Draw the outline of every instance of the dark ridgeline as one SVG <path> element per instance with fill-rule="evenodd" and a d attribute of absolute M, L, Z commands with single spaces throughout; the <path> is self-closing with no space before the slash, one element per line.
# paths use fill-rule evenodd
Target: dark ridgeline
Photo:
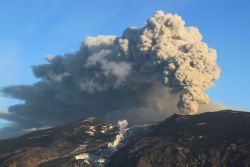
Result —
<path fill-rule="evenodd" d="M 246 167 L 250 166 L 250 135 L 249 131 L 250 127 L 250 113 L 246 112 L 230 111 L 220 111 L 218 112 L 213 112 L 196 115 L 179 115 L 175 114 L 158 125 L 155 128 L 151 133 L 128 146 L 122 149 L 113 156 L 110 163 L 110 167 L 157 167 L 238 167 Z"/>
<path fill-rule="evenodd" d="M 157 125 L 149 126 L 151 130 L 136 136 L 135 140 L 129 142 L 123 147 L 113 154 L 107 166 L 112 167 L 185 167 L 208 167 L 212 166 L 217 167 L 246 167 L 250 166 L 250 112 L 226 111 L 213 112 L 196 115 L 181 115 L 175 114 Z M 0 141 L 0 167 L 10 166 L 24 167 L 41 166 L 45 167 L 54 166 L 82 166 L 91 167 L 92 165 L 80 160 L 75 160 L 74 156 L 85 152 L 97 154 L 103 149 L 107 149 L 107 143 L 113 141 L 118 131 L 116 126 L 102 134 L 103 127 L 113 126 L 109 123 L 103 122 L 97 119 L 83 119 L 78 121 L 58 127 L 50 129 L 35 132 L 13 139 L 9 139 Z M 95 127 L 94 136 L 87 133 L 93 126 Z M 88 145 L 81 149 L 82 144 Z"/>

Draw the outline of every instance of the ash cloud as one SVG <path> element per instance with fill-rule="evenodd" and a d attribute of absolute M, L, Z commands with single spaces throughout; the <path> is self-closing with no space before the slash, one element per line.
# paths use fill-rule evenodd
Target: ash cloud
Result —
<path fill-rule="evenodd" d="M 50 127 L 83 117 L 95 116 L 110 120 L 116 121 L 120 119 L 127 119 L 131 122 L 140 122 L 159 121 L 174 113 L 193 114 L 203 111 L 199 107 L 200 103 L 204 111 L 207 111 L 203 104 L 209 104 L 209 97 L 204 91 L 214 85 L 213 82 L 219 78 L 220 73 L 220 69 L 216 62 L 216 51 L 208 47 L 208 45 L 202 41 L 202 36 L 196 27 L 186 27 L 184 22 L 180 16 L 171 14 L 165 14 L 161 11 L 157 11 L 155 15 L 148 19 L 144 27 L 140 28 L 129 27 L 123 33 L 121 37 L 111 36 L 106 36 L 88 37 L 82 44 L 78 52 L 66 54 L 62 56 L 50 56 L 47 58 L 48 64 L 39 65 L 33 67 L 33 74 L 42 80 L 32 85 L 26 85 L 10 86 L 3 89 L 4 95 L 23 100 L 24 103 L 9 107 L 9 114 L 0 115 L 0 117 L 16 123 L 16 126 L 9 127 L 1 132 L 13 132 L 8 136 L 19 134 L 21 130 L 25 129 L 45 127 Z"/>

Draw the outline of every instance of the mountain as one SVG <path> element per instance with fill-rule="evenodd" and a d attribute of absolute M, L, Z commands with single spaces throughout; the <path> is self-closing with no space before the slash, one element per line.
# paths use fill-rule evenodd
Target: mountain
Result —
<path fill-rule="evenodd" d="M 218 112 L 212 112 L 195 115 L 174 115 L 158 125 L 154 127 L 153 131 L 143 137 L 140 138 L 135 142 L 119 150 L 111 159 L 109 166 L 112 167 L 189 167 L 250 167 L 250 113 L 246 112 L 232 111 L 220 111 Z"/>
<path fill-rule="evenodd" d="M 117 148 L 110 148 L 108 143 L 111 143 L 116 139 L 119 132 L 119 126 L 111 123 L 105 122 L 95 118 L 82 119 L 65 125 L 49 129 L 33 132 L 14 139 L 8 139 L 0 141 L 0 167 L 31 167 L 35 166 L 46 167 L 53 167 L 57 166 L 68 167 L 91 167 L 95 166 L 122 167 L 185 167 L 208 167 L 212 166 L 217 167 L 246 167 L 250 166 L 250 113 L 236 111 L 226 110 L 223 111 L 204 113 L 197 115 L 181 115 L 175 114 L 159 124 L 149 125 L 136 125 L 127 127 L 126 134 Z"/>
<path fill-rule="evenodd" d="M 74 156 L 83 152 L 95 152 L 100 149 L 107 147 L 108 143 L 114 139 L 118 129 L 110 123 L 105 122 L 94 118 L 90 118 L 86 119 L 83 119 L 61 126 L 49 129 L 34 132 L 17 138 L 4 140 L 0 141 L 0 167 L 22 167 L 45 166 L 73 166 L 77 166 L 78 161 L 75 161 Z"/>

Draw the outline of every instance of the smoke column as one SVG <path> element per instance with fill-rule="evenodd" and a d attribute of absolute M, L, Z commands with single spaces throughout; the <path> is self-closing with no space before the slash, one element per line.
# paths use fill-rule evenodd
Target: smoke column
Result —
<path fill-rule="evenodd" d="M 141 122 L 158 121 L 164 119 L 174 113 L 193 114 L 200 112 L 199 105 L 209 104 L 209 100 L 208 96 L 204 91 L 213 85 L 213 82 L 219 78 L 220 70 L 216 62 L 216 51 L 210 48 L 202 40 L 202 36 L 196 27 L 186 27 L 184 22 L 180 16 L 171 14 L 165 14 L 161 11 L 157 11 L 154 16 L 148 19 L 145 25 L 141 28 L 130 27 L 125 30 L 121 37 L 111 36 L 107 36 L 87 37 L 82 43 L 78 52 L 74 53 L 69 53 L 62 56 L 51 56 L 47 57 L 48 63 L 32 67 L 35 76 L 42 80 L 32 85 L 21 85 L 5 87 L 2 91 L 8 96 L 23 100 L 24 103 L 9 107 L 9 114 L 0 114 L 0 118 L 15 122 L 15 126 L 2 129 L 0 134 L 7 136 L 17 135 L 30 128 L 35 128 L 50 127 L 83 117 L 94 116 L 109 120 L 116 121 L 120 119 L 127 119 L 132 122 Z"/>
<path fill-rule="evenodd" d="M 120 134 L 116 135 L 116 139 L 112 142 L 114 143 L 109 143 L 108 146 L 110 148 L 114 151 L 118 150 L 117 149 L 117 147 L 121 142 L 124 138 L 124 136 L 127 130 L 126 131 L 126 126 L 127 128 L 128 124 L 127 120 L 121 120 L 123 121 L 118 121 L 118 123 L 117 123 L 119 127 L 119 133 Z"/>

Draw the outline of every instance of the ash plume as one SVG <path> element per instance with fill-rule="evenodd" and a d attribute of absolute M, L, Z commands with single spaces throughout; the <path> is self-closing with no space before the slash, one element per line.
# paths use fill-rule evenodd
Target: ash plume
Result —
<path fill-rule="evenodd" d="M 46 127 L 50 127 L 83 117 L 94 116 L 115 121 L 121 119 L 126 119 L 132 122 L 139 122 L 158 121 L 164 119 L 174 113 L 193 114 L 200 112 L 199 105 L 209 103 L 208 95 L 204 91 L 213 85 L 213 82 L 219 78 L 220 70 L 216 62 L 216 51 L 210 48 L 202 40 L 202 36 L 196 27 L 186 27 L 184 22 L 180 16 L 171 14 L 165 14 L 161 11 L 157 11 L 155 15 L 147 20 L 146 24 L 141 28 L 130 27 L 125 30 L 121 37 L 111 36 L 107 36 L 87 37 L 83 42 L 78 52 L 55 56 L 47 57 L 48 64 L 39 65 L 33 67 L 33 74 L 42 80 L 32 85 L 26 85 L 10 86 L 3 89 L 5 95 L 22 100 L 25 102 L 9 107 L 9 113 L 4 115 L 0 115 L 0 117 L 16 123 L 16 125 L 2 130 L 8 132 L 12 131 L 14 134 L 24 129 Z"/>

